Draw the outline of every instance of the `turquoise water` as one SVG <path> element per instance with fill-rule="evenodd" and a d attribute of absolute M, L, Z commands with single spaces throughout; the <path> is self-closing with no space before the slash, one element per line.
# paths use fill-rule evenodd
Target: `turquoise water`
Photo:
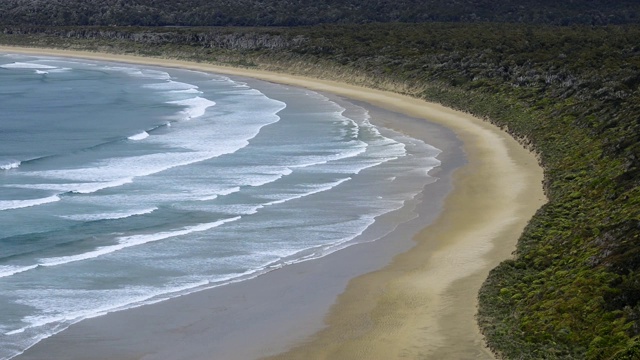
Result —
<path fill-rule="evenodd" d="M 88 317 L 159 301 L 194 291 L 243 280 L 292 263 L 320 257 L 354 243 L 374 240 L 388 229 L 363 237 L 379 216 L 403 207 L 435 180 L 426 173 L 438 164 L 439 150 L 419 140 L 371 124 L 368 110 L 342 99 L 331 99 L 316 92 L 257 81 L 189 71 L 55 58 L 0 54 L 0 359 L 9 359 L 42 339 Z"/>

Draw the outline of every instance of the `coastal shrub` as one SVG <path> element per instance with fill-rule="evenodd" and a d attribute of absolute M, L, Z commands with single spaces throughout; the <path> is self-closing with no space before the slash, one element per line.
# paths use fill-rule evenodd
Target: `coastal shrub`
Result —
<path fill-rule="evenodd" d="M 430 0 L 397 0 L 393 1 L 369 0 L 296 0 L 272 0 L 268 2 L 257 0 L 248 0 L 233 2 L 222 0 L 132 0 L 128 1 L 110 0 L 50 0 L 46 1 L 20 0 L 3 0 L 0 4 L 0 24 L 33 24 L 51 26 L 237 26 L 295 26 L 334 23 L 408 22 L 417 23 L 438 21 L 445 22 L 499 22 L 560 25 L 566 26 L 574 24 L 593 25 L 639 23 L 638 3 L 632 0 L 607 1 L 603 0 L 581 0 L 568 2 L 541 0 L 529 0 L 526 7 L 513 0 L 462 0 L 452 1 Z"/>

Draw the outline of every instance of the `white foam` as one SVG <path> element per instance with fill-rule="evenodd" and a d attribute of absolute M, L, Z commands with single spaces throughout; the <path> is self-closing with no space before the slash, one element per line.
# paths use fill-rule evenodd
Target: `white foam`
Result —
<path fill-rule="evenodd" d="M 48 184 L 37 184 L 15 185 L 15 187 L 57 190 L 63 192 L 70 192 L 88 194 L 102 189 L 120 186 L 132 182 L 135 177 L 143 177 L 164 171 L 176 167 L 188 165 L 215 157 L 223 153 L 236 151 L 237 147 L 227 149 L 218 149 L 220 152 L 196 152 L 160 153 L 122 158 L 113 158 L 102 161 L 92 167 L 73 169 L 67 169 L 36 171 L 30 172 L 31 175 L 52 179 L 62 179 L 73 181 L 78 181 L 78 183 Z"/>
<path fill-rule="evenodd" d="M 91 259 L 112 253 L 129 247 L 141 245 L 169 238 L 186 235 L 192 233 L 206 231 L 217 227 L 229 222 L 240 220 L 240 216 L 221 220 L 215 222 L 207 223 L 186 227 L 180 230 L 176 230 L 152 234 L 148 234 L 128 236 L 118 238 L 118 243 L 114 245 L 103 246 L 91 251 L 76 255 L 65 256 L 52 258 L 40 259 L 40 265 L 48 267 L 55 266 Z"/>
<path fill-rule="evenodd" d="M 170 75 L 166 72 L 157 70 L 143 69 L 132 67 L 109 66 L 104 69 L 109 70 L 123 72 L 131 76 L 138 77 L 155 79 L 160 80 L 170 80 Z"/>
<path fill-rule="evenodd" d="M 101 181 L 82 183 L 57 183 L 35 184 L 14 184 L 10 187 L 42 190 L 48 190 L 81 194 L 87 194 L 96 192 L 103 189 L 118 187 L 132 182 L 134 178 L 128 177 L 130 178 L 124 178 L 108 181 Z"/>
<path fill-rule="evenodd" d="M 9 210 L 29 207 L 41 205 L 49 203 L 56 202 L 61 200 L 59 196 L 55 195 L 44 198 L 33 199 L 25 200 L 0 200 L 0 211 L 5 210 Z"/>
<path fill-rule="evenodd" d="M 21 162 L 19 161 L 7 161 L 9 162 L 1 163 L 0 166 L 0 170 L 7 170 L 14 169 L 18 168 L 21 164 Z"/>
<path fill-rule="evenodd" d="M 197 89 L 197 86 L 196 88 L 192 88 L 184 90 L 172 90 L 171 93 L 176 93 L 193 94 L 202 94 L 203 92 Z"/>
<path fill-rule="evenodd" d="M 142 132 L 128 137 L 129 140 L 137 141 L 142 140 L 150 136 L 149 135 L 146 131 L 144 131 Z"/>
<path fill-rule="evenodd" d="M 217 199 L 219 195 L 215 195 L 215 194 L 213 195 L 205 196 L 198 199 L 198 201 L 208 201 Z"/>
<path fill-rule="evenodd" d="M 0 266 L 0 278 L 6 277 L 33 269 L 37 268 L 39 266 L 37 265 L 33 265 L 29 266 Z"/>
<path fill-rule="evenodd" d="M 156 90 L 172 91 L 179 90 L 183 90 L 198 89 L 198 86 L 191 84 L 169 80 L 161 83 L 147 84 L 143 86 L 146 88 Z"/>
<path fill-rule="evenodd" d="M 101 190 L 114 187 L 118 187 L 132 182 L 134 178 L 122 178 L 117 180 L 101 182 L 91 183 L 77 184 L 74 189 L 70 190 L 72 193 L 85 194 L 93 193 Z"/>
<path fill-rule="evenodd" d="M 183 100 L 171 101 L 167 103 L 174 104 L 184 106 L 187 108 L 181 112 L 185 115 L 185 120 L 187 120 L 199 117 L 205 114 L 207 108 L 214 106 L 216 103 L 213 101 L 200 97 L 195 97 L 189 99 Z"/>
<path fill-rule="evenodd" d="M 244 184 L 250 186 L 255 187 L 259 187 L 276 181 L 280 179 L 293 173 L 293 170 L 288 167 L 284 167 L 278 171 L 273 172 L 269 172 L 265 171 L 265 173 L 258 175 L 254 177 L 243 177 Z"/>
<path fill-rule="evenodd" d="M 40 290 L 35 294 L 28 290 L 22 290 L 23 300 L 17 302 L 22 304 L 40 309 L 46 309 L 38 315 L 25 316 L 22 320 L 30 325 L 8 332 L 4 335 L 17 335 L 36 328 L 47 327 L 38 331 L 39 335 L 31 339 L 32 342 L 30 346 L 48 337 L 65 329 L 70 325 L 84 319 L 88 319 L 104 315 L 108 313 L 149 304 L 156 303 L 169 298 L 171 294 L 179 294 L 188 293 L 211 284 L 208 280 L 198 280 L 194 282 L 161 288 L 156 288 L 140 286 L 106 290 L 102 291 L 72 289 L 62 289 L 51 291 L 49 295 L 43 297 Z M 116 300 L 110 297 L 105 296 L 104 291 L 108 291 L 110 295 L 115 295 Z M 70 299 L 73 299 L 74 308 L 69 310 Z M 54 298 L 59 301 L 50 301 Z M 11 355 L 18 355 L 22 352 Z"/>
<path fill-rule="evenodd" d="M 48 73 L 62 73 L 67 72 L 71 70 L 70 68 L 54 68 L 56 69 L 52 69 L 48 70 Z"/>
<path fill-rule="evenodd" d="M 232 153 L 247 146 L 250 140 L 260 133 L 261 129 L 265 126 L 278 122 L 281 118 L 274 114 L 282 108 L 278 107 L 268 108 L 266 103 L 260 111 L 252 112 L 248 109 L 235 109 L 229 106 L 225 110 L 231 110 L 232 114 L 217 114 L 215 121 L 199 122 L 185 126 L 167 136 L 152 137 L 153 142 L 165 145 L 169 145 L 175 148 L 188 149 L 209 153 L 220 155 Z M 264 103 L 253 104 L 257 107 Z"/>
<path fill-rule="evenodd" d="M 192 164 L 210 159 L 220 155 L 234 152 L 239 148 L 247 145 L 245 140 L 208 152 L 204 151 L 186 152 L 158 153 L 139 156 L 106 159 L 91 167 L 72 169 L 65 169 L 38 171 L 30 172 L 30 175 L 56 179 L 63 179 L 80 182 L 69 184 L 42 184 L 37 186 L 44 189 L 53 189 L 61 191 L 81 193 L 88 193 L 109 187 L 119 186 L 131 182 L 133 178 L 151 175 L 173 168 Z M 23 187 L 36 187 L 33 185 L 27 185 Z"/>
<path fill-rule="evenodd" d="M 57 67 L 53 66 L 46 65 L 34 63 L 16 62 L 8 64 L 0 65 L 1 68 L 10 69 L 57 69 Z"/>
<path fill-rule="evenodd" d="M 42 75 L 49 74 L 49 72 L 47 71 L 39 70 L 35 70 L 35 73 L 38 74 Z"/>
<path fill-rule="evenodd" d="M 39 56 L 37 61 L 47 63 L 63 63 L 66 65 L 75 65 L 95 67 L 99 65 L 96 64 L 89 61 L 91 60 L 81 60 L 79 59 L 76 61 L 66 58 L 48 57 L 44 58 Z"/>
<path fill-rule="evenodd" d="M 198 199 L 200 201 L 204 201 L 213 200 L 219 197 L 219 196 L 223 196 L 238 192 L 242 189 L 239 187 L 234 187 L 232 188 L 231 188 L 219 191 L 216 194 L 204 196 Z"/>
<path fill-rule="evenodd" d="M 278 204 L 281 204 L 292 200 L 299 199 L 305 197 L 322 192 L 330 190 L 347 181 L 352 179 L 348 177 L 326 185 L 318 187 L 311 191 L 296 195 L 277 200 L 272 201 L 259 206 L 257 208 L 261 208 Z"/>
<path fill-rule="evenodd" d="M 370 122 L 368 118 L 362 122 L 360 126 L 364 128 L 365 128 L 376 136 L 382 137 L 382 136 L 377 127 L 370 123 Z M 389 139 L 385 137 L 383 137 L 386 139 Z"/>
<path fill-rule="evenodd" d="M 250 87 L 246 82 L 242 82 L 237 80 L 234 80 L 226 76 L 220 75 L 214 75 L 216 76 L 209 81 L 216 82 L 220 82 L 230 84 L 233 88 L 237 88 L 250 89 Z"/>
<path fill-rule="evenodd" d="M 327 156 L 308 156 L 304 157 L 300 163 L 295 165 L 290 165 L 290 167 L 295 168 L 306 168 L 315 166 L 324 165 L 329 163 L 356 157 L 365 153 L 369 146 L 365 142 L 357 141 L 356 145 L 349 149 L 342 151 L 338 153 Z"/>
<path fill-rule="evenodd" d="M 168 80 L 170 79 L 170 76 L 168 72 L 157 70 L 143 69 L 139 71 L 142 75 L 142 76 L 150 78 Z"/>
<path fill-rule="evenodd" d="M 87 221 L 108 220 L 112 220 L 128 218 L 134 216 L 149 214 L 157 210 L 157 207 L 129 211 L 127 212 L 103 213 L 97 214 L 83 214 L 60 216 L 64 218 L 77 221 Z"/>

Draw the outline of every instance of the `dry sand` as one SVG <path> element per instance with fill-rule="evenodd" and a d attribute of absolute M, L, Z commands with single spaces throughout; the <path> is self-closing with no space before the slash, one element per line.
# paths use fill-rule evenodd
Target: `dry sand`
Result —
<path fill-rule="evenodd" d="M 325 318 L 326 326 L 314 335 L 295 336 L 279 333 L 275 323 L 273 334 L 264 337 L 287 338 L 286 343 L 243 354 L 273 354 L 287 348 L 291 350 L 274 357 L 285 359 L 395 359 L 399 358 L 458 359 L 491 359 L 492 355 L 485 346 L 475 320 L 478 290 L 490 270 L 503 260 L 509 258 L 524 227 L 535 212 L 546 200 L 542 190 L 543 173 L 534 154 L 526 150 L 505 132 L 473 116 L 410 97 L 341 83 L 253 70 L 223 67 L 172 60 L 81 52 L 5 47 L 0 46 L 0 52 L 29 53 L 174 67 L 249 77 L 322 91 L 365 102 L 389 110 L 442 125 L 453 131 L 462 142 L 468 163 L 454 173 L 453 190 L 447 198 L 438 218 L 414 237 L 416 246 L 394 258 L 392 262 L 382 268 L 351 279 L 346 289 L 333 303 Z M 123 358 L 158 359 L 147 352 L 135 356 L 130 354 Z M 233 356 L 217 356 L 203 351 L 203 358 L 229 358 Z M 289 328 L 305 328 L 304 323 Z"/>

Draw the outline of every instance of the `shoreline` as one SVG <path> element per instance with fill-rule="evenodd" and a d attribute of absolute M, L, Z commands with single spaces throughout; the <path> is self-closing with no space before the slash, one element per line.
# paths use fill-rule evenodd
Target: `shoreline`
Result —
<path fill-rule="evenodd" d="M 445 199 L 432 199 L 445 202 L 440 212 L 423 209 L 421 217 L 411 222 L 416 230 L 402 229 L 393 232 L 386 237 L 408 237 L 402 246 L 392 249 L 383 241 L 353 246 L 318 260 L 298 264 L 261 276 L 241 290 L 241 283 L 221 295 L 211 294 L 215 289 L 192 294 L 176 300 L 182 306 L 191 301 L 195 318 L 185 326 L 205 328 L 211 326 L 197 317 L 207 311 L 222 311 L 214 306 L 196 307 L 218 297 L 230 296 L 229 303 L 243 291 L 263 294 L 259 286 L 270 287 L 269 281 L 279 281 L 286 288 L 292 284 L 313 288 L 300 273 L 312 274 L 320 282 L 324 276 L 341 276 L 323 296 L 323 300 L 304 298 L 302 289 L 291 290 L 297 303 L 293 312 L 286 307 L 261 323 L 268 332 L 262 344 L 245 344 L 246 339 L 235 339 L 237 347 L 254 356 L 277 354 L 289 350 L 275 357 L 286 359 L 312 358 L 325 359 L 424 357 L 437 359 L 493 358 L 485 346 L 474 317 L 478 290 L 490 270 L 510 255 L 524 226 L 546 199 L 542 191 L 542 171 L 535 156 L 507 134 L 488 123 L 463 113 L 407 96 L 334 82 L 255 70 L 231 68 L 180 61 L 86 52 L 20 48 L 0 46 L 0 52 L 71 57 L 186 69 L 253 78 L 330 93 L 414 118 L 424 119 L 452 130 L 462 142 L 468 162 L 452 176 L 453 189 Z M 153 321 L 149 316 L 165 315 L 170 307 L 169 301 L 116 313 L 82 322 L 38 344 L 17 359 L 35 359 L 56 347 L 63 349 L 71 344 L 86 341 L 76 337 L 92 327 L 110 326 L 112 330 L 134 318 L 134 326 Z M 111 354 L 99 353 L 100 346 L 94 348 L 95 359 L 133 358 L 174 359 L 169 352 L 159 356 L 137 349 L 121 349 L 124 353 L 112 348 L 114 339 L 95 341 L 110 350 Z M 192 338 L 197 332 L 177 329 L 172 331 L 175 342 L 206 345 L 206 340 Z M 382 258 L 376 260 L 361 260 L 358 271 L 351 270 L 349 256 L 362 256 L 364 248 Z M 313 312 L 313 319 L 306 315 L 306 323 L 296 323 L 295 313 Z M 165 317 L 163 322 L 184 321 L 182 314 Z M 236 315 L 251 313 L 251 307 L 237 310 Z M 277 303 L 282 293 L 275 292 L 270 301 Z M 244 358 L 237 351 L 223 358 Z M 200 349 L 202 358 L 212 355 L 205 349 Z M 232 339 L 227 345 L 228 352 L 234 350 Z M 391 123 L 382 125 L 392 129 L 400 124 Z M 290 283 L 275 279 L 289 276 Z M 157 337 L 155 333 L 147 333 L 146 338 Z M 286 328 L 296 333 L 282 334 Z M 198 355 L 192 348 L 190 359 Z M 397 240 L 390 245 L 401 245 L 402 241 Z M 444 174 L 453 170 L 439 169 Z M 239 319 L 227 318 L 230 323 Z"/>

